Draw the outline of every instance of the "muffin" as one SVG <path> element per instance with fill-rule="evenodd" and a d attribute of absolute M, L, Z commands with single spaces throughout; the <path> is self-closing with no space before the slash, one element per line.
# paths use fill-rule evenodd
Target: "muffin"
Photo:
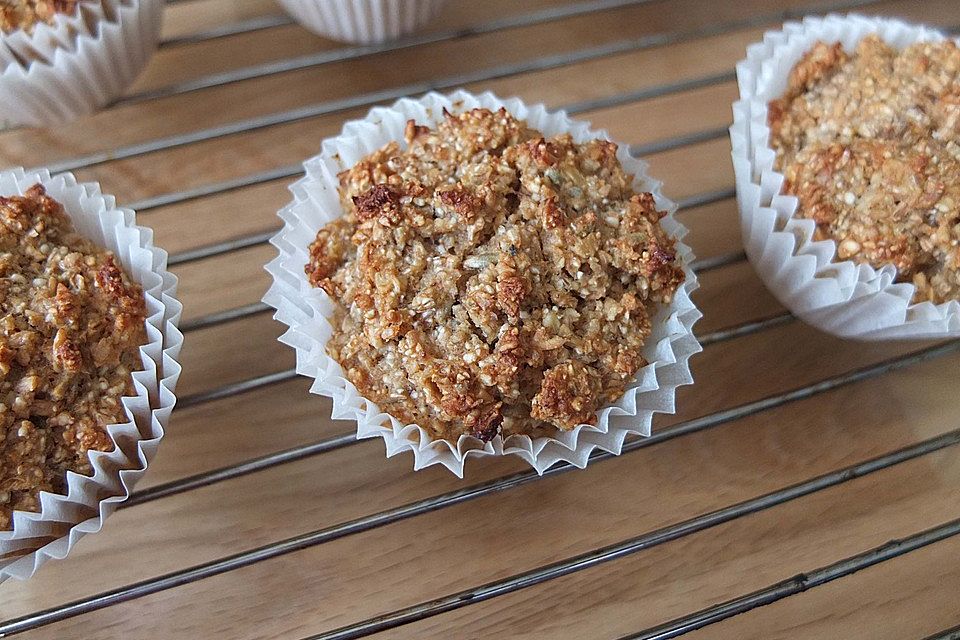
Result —
<path fill-rule="evenodd" d="M 307 177 L 293 186 L 295 202 L 280 212 L 287 224 L 274 240 L 281 255 L 267 266 L 275 281 L 264 300 L 278 309 L 276 317 L 291 327 L 281 339 L 298 349 L 298 371 L 316 378 L 312 391 L 334 397 L 334 416 L 358 419 L 358 437 L 383 437 L 389 454 L 412 450 L 416 468 L 438 463 L 461 475 L 467 456 L 518 454 L 540 471 L 562 459 L 583 467 L 595 447 L 618 453 L 628 433 L 648 433 L 654 411 L 672 411 L 675 386 L 691 382 L 686 360 L 700 348 L 690 329 L 700 314 L 688 298 L 697 281 L 688 267 L 691 257 L 658 185 L 644 176 L 642 164 L 584 124 L 521 102 L 459 92 L 451 96 L 432 95 L 373 110 L 367 120 L 347 124 L 342 136 L 324 143 L 324 153 L 306 163 Z"/>
<path fill-rule="evenodd" d="M 163 0 L 7 0 L 0 5 L 0 108 L 5 126 L 60 124 L 93 112 L 122 96 L 146 65 L 158 42 Z"/>
<path fill-rule="evenodd" d="M 487 441 L 498 435 L 551 433 L 597 422 L 596 410 L 622 395 L 628 382 L 645 363 L 641 353 L 658 305 L 669 304 L 685 276 L 677 262 L 674 242 L 658 224 L 666 212 L 658 210 L 651 193 L 635 193 L 616 155 L 616 144 L 602 139 L 576 144 L 568 133 L 547 138 L 503 110 L 473 109 L 454 116 L 447 111 L 436 129 L 408 120 L 403 152 L 395 141 L 369 155 L 339 176 L 343 216 L 320 230 L 311 247 L 305 274 L 338 304 L 333 334 L 327 347 L 359 392 L 398 419 L 423 426 L 435 437 L 455 441 L 464 433 Z"/>
<path fill-rule="evenodd" d="M 82 536 L 100 530 L 104 521 L 130 493 L 154 455 L 175 402 L 174 389 L 181 368 L 176 360 L 183 337 L 176 328 L 181 306 L 173 297 L 177 280 L 166 271 L 166 254 L 152 247 L 152 233 L 135 225 L 133 212 L 116 208 L 111 197 L 101 195 L 96 184 L 78 184 L 69 173 L 53 177 L 44 171 L 26 172 L 19 169 L 0 173 L 0 230 L 0 521 L 0 582 L 8 577 L 27 578 L 50 557 L 62 558 Z"/>
<path fill-rule="evenodd" d="M 837 241 L 839 259 L 868 263 L 877 268 L 889 263 L 897 267 L 898 281 L 915 284 L 914 302 L 930 301 L 936 304 L 960 297 L 960 59 L 960 50 L 953 41 L 915 43 L 899 51 L 872 34 L 862 40 L 848 53 L 840 42 L 817 42 L 790 71 L 787 93 L 769 104 L 770 141 L 777 154 L 776 168 L 786 176 L 784 191 L 799 198 L 798 214 L 817 223 L 817 238 Z"/>
<path fill-rule="evenodd" d="M 344 42 L 360 44 L 374 44 L 397 39 L 413 33 L 433 19 L 445 5 L 447 0 L 310 0 L 278 0 L 285 11 L 305 28 L 321 36 Z"/>
<path fill-rule="evenodd" d="M 937 31 L 893 19 L 830 15 L 785 23 L 782 30 L 765 33 L 763 41 L 748 47 L 747 58 L 736 66 L 741 99 L 733 105 L 734 123 L 730 130 L 741 228 L 746 254 L 762 280 L 783 305 L 807 323 L 834 335 L 862 340 L 936 339 L 960 336 L 960 266 L 957 187 L 958 163 L 957 133 L 960 60 L 956 46 Z"/>
<path fill-rule="evenodd" d="M 120 398 L 133 394 L 132 372 L 141 368 L 139 349 L 146 341 L 146 310 L 142 289 L 129 278 L 111 253 L 98 247 L 75 231 L 61 204 L 47 195 L 43 185 L 35 184 L 22 196 L 0 197 L 0 398 L 0 530 L 11 530 L 13 510 L 40 511 L 39 492 L 65 493 L 67 472 L 92 475 L 88 451 L 111 451 L 114 446 L 105 426 L 128 420 Z"/>

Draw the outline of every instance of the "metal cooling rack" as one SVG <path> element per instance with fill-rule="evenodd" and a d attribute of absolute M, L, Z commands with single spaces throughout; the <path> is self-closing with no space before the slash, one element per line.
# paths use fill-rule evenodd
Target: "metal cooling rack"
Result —
<path fill-rule="evenodd" d="M 476 587 L 453 593 L 310 637 L 317 640 L 360 638 L 516 591 L 621 558 L 960 444 L 958 429 L 884 455 L 598 549 Z M 785 11 L 634 39 L 357 95 L 58 161 L 47 166 L 52 172 L 68 171 L 386 102 L 409 95 L 539 71 L 720 34 L 753 26 L 771 26 L 804 15 L 804 11 Z M 541 477 L 531 470 L 466 487 L 289 538 L 0 623 L 0 636 L 6 637 L 235 570 L 273 558 L 439 510 L 497 492 L 540 481 Z M 349 47 L 229 71 L 128 96 L 121 103 L 135 103 L 366 56 L 605 11 L 655 0 L 587 0 L 454 30 L 428 33 L 385 45 Z M 639 639 L 672 638 L 834 581 L 860 570 L 960 534 L 960 519 L 952 521 L 802 574 L 625 637 Z M 622 455 L 664 443 L 960 351 L 960 341 L 951 341 L 664 428 L 648 438 L 627 441 Z M 357 444 L 352 430 L 305 446 L 291 448 L 137 491 L 121 508 L 132 509 L 149 502 Z M 161 195 L 130 204 L 148 225 L 154 209 L 302 174 L 300 165 L 284 166 L 234 179 Z M 732 81 L 732 71 L 563 106 L 571 114 L 625 104 Z M 180 398 L 178 409 L 243 394 L 296 377 L 290 368 Z M 289 24 L 286 16 L 267 16 L 165 41 L 162 47 L 175 47 Z M 172 267 L 267 243 L 274 229 L 170 255 Z M 783 313 L 699 336 L 705 347 L 795 322 L 791 314 Z M 633 154 L 644 155 L 723 138 L 728 134 L 725 128 L 702 131 L 630 148 Z M 235 321 L 268 311 L 260 302 L 198 317 L 183 324 L 185 333 Z M 703 193 L 680 202 L 680 216 L 684 210 L 734 197 L 733 188 Z M 695 269 L 700 273 L 746 260 L 742 251 L 696 262 Z M 877 4 L 879 0 L 840 1 L 829 10 L 845 11 Z M 959 627 L 931 636 L 928 640 L 960 639 Z M 567 464 L 551 467 L 543 477 L 566 473 L 574 468 Z M 612 458 L 610 454 L 595 451 L 591 465 Z"/>

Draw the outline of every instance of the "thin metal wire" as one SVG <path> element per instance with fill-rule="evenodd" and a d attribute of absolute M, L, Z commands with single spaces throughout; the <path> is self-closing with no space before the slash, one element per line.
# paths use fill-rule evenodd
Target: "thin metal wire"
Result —
<path fill-rule="evenodd" d="M 249 248 L 266 243 L 277 233 L 277 229 L 272 229 L 208 245 L 204 245 L 194 249 L 170 255 L 168 259 L 168 265 L 172 267 L 224 254 Z"/>
<path fill-rule="evenodd" d="M 295 368 L 259 376 L 244 380 L 239 382 L 221 386 L 214 389 L 185 396 L 178 400 L 176 409 L 181 409 L 212 401 L 234 396 L 290 380 L 296 377 Z"/>
<path fill-rule="evenodd" d="M 926 637 L 924 640 L 960 640 L 960 625 L 957 626 Z"/>
<path fill-rule="evenodd" d="M 494 20 L 476 25 L 453 29 L 423 33 L 379 44 L 342 47 L 236 69 L 133 94 L 120 100 L 115 104 L 128 104 L 178 95 L 200 90 L 339 62 L 343 62 L 414 47 L 431 45 L 447 41 L 477 36 L 498 31 L 538 25 L 585 15 L 661 1 L 657 0 L 587 0 Z M 275 20 L 280 19 L 279 24 L 288 24 L 292 21 L 284 16 L 270 16 Z M 255 30 L 241 26 L 239 33 Z M 228 26 L 224 35 L 234 35 Z M 211 32 L 204 32 L 199 39 L 204 39 Z M 221 34 L 214 33 L 213 37 L 221 37 Z M 191 41 L 189 36 L 184 40 Z"/>
<path fill-rule="evenodd" d="M 331 631 L 310 636 L 306 640 L 353 640 L 511 593 L 622 558 L 791 501 L 892 466 L 960 443 L 960 428 L 943 435 L 874 459 L 819 476 L 788 487 L 637 536 L 631 539 L 480 586 L 405 608 Z M 808 584 L 806 588 L 818 585 Z"/>
<path fill-rule="evenodd" d="M 294 447 L 245 461 L 239 464 L 229 465 L 164 483 L 143 491 L 135 491 L 128 500 L 120 504 L 120 508 L 124 508 L 156 499 L 169 496 L 278 466 L 289 462 L 298 461 L 317 454 L 358 443 L 354 433 L 350 432 L 331 437 L 312 444 Z M 705 346 L 725 341 L 785 325 L 795 319 L 791 314 L 785 313 L 760 320 L 747 322 L 739 325 L 707 334 L 700 338 L 701 344 Z"/>
<path fill-rule="evenodd" d="M 182 331 L 187 332 L 206 328 L 254 316 L 269 311 L 270 307 L 260 301 L 235 308 L 200 316 L 182 322 L 180 326 Z M 714 203 L 735 197 L 735 190 L 732 188 L 707 192 L 683 199 L 678 202 L 678 212 Z M 724 266 L 743 259 L 743 252 L 735 252 L 702 260 L 696 266 L 702 271 Z M 245 236 L 229 241 L 233 245 L 244 248 L 255 245 L 254 239 L 262 240 L 264 236 L 270 237 L 270 232 L 264 232 L 255 236 Z M 198 249 L 196 251 L 205 251 L 204 258 L 219 254 L 212 249 L 229 243 L 222 243 Z M 169 263 L 173 266 L 187 262 L 183 254 L 175 254 L 170 257 Z"/>
<path fill-rule="evenodd" d="M 16 634 L 214 576 L 350 535 L 358 533 L 535 481 L 540 477 L 534 470 L 530 470 L 433 497 L 263 546 L 85 598 L 0 623 L 0 637 Z M 789 391 L 668 427 L 646 438 L 627 441 L 622 450 L 622 455 L 680 437 L 705 430 L 852 384 L 960 351 L 960 339 L 855 370 Z M 935 441 L 960 434 L 952 433 L 917 444 L 863 464 L 883 465 L 882 460 L 898 460 L 908 452 L 936 446 Z M 548 469 L 543 476 L 551 476 L 576 468 L 569 464 L 562 463 Z M 594 462 L 615 458 L 611 453 L 595 451 L 590 459 Z M 480 601 L 474 597 L 463 604 Z M 852 473 L 848 469 L 838 473 Z"/>
<path fill-rule="evenodd" d="M 203 565 L 155 579 L 122 588 L 116 592 L 111 592 L 72 604 L 81 604 L 81 609 L 68 609 L 71 605 L 64 609 L 53 609 L 41 612 L 6 622 L 0 624 L 0 637 L 28 630 L 54 622 L 100 609 L 115 604 L 174 587 L 183 584 L 215 575 L 257 562 L 275 557 L 317 544 L 377 527 L 442 508 L 481 496 L 504 490 L 536 480 L 537 476 L 532 472 L 526 472 L 513 476 L 499 479 L 459 491 L 453 492 L 379 513 L 308 534 L 269 545 L 264 547 L 225 558 Z M 699 419 L 681 423 L 657 433 L 652 438 L 628 442 L 624 447 L 625 453 L 656 444 L 663 441 L 723 424 L 744 417 L 812 396 L 840 386 L 853 383 L 925 360 L 955 352 L 957 343 L 953 342 L 907 356 L 855 371 L 845 376 L 838 376 L 807 387 L 801 388 L 788 393 L 747 404 L 730 410 L 709 415 Z M 169 487 L 162 485 L 135 494 L 131 500 L 132 504 L 137 504 L 176 493 L 204 486 L 227 479 L 279 464 L 296 460 L 344 446 L 353 441 L 353 434 L 345 434 L 301 448 L 296 448 L 262 457 L 206 474 L 202 480 L 197 477 L 186 479 L 196 483 L 179 487 Z M 257 184 L 249 181 L 251 176 L 219 183 L 198 188 L 188 192 L 180 192 L 176 194 L 166 194 L 141 203 L 146 204 L 148 208 L 153 208 L 215 193 Z M 709 334 L 701 339 L 704 344 L 710 344 L 742 335 L 746 335 L 764 328 L 776 327 L 793 320 L 787 313 L 782 315 L 748 323 Z M 255 303 L 247 306 L 201 317 L 184 324 L 194 330 L 245 317 L 254 313 L 260 313 L 269 310 L 261 303 Z M 293 377 L 290 372 L 281 372 L 231 385 L 230 388 L 240 389 L 247 385 L 253 384 L 253 388 L 258 388 L 265 385 L 281 382 L 289 378 L 284 376 Z M 951 437 L 955 440 L 931 450 L 932 451 L 955 444 L 960 430 L 916 445 L 875 460 L 890 459 L 897 454 L 929 445 L 933 446 L 933 442 Z M 210 395 L 220 392 L 233 396 L 235 392 L 225 387 L 206 394 L 199 394 L 181 400 L 180 405 L 206 401 L 222 396 Z M 273 170 L 274 178 L 262 178 L 270 173 L 266 172 L 256 175 L 260 177 L 262 182 L 297 175 L 301 168 L 297 167 L 283 167 Z M 179 264 L 218 254 L 212 253 L 198 257 L 194 252 L 186 252 L 175 257 Z M 687 137 L 702 135 L 707 137 L 696 141 L 701 142 L 721 137 L 727 131 L 718 129 L 711 132 L 701 132 L 697 134 L 691 134 Z M 620 102 L 598 103 L 596 100 L 573 105 L 574 108 L 600 108 L 605 104 L 614 105 Z M 225 248 L 226 242 L 196 250 L 216 251 L 223 252 L 233 249 Z M 644 153 L 654 153 L 664 150 L 651 145 L 658 143 L 652 143 L 638 149 L 633 149 Z M 104 154 L 94 154 L 86 158 L 97 156 L 105 158 L 91 164 L 97 164 L 120 158 L 112 156 L 108 152 Z M 552 475 L 569 470 L 569 465 L 555 467 L 548 471 L 546 475 Z M 700 204 L 706 204 L 713 201 L 730 197 L 734 194 L 732 190 L 721 192 L 716 192 L 725 194 L 715 200 L 706 200 Z M 874 3 L 880 0 L 869 0 L 862 2 L 844 3 L 846 7 L 857 6 Z M 41 616 L 52 612 L 65 615 L 44 621 Z M 591 457 L 600 460 L 612 458 L 610 454 L 602 453 Z M 161 587 L 149 591 L 150 585 L 157 586 L 159 581 L 170 577 L 170 581 L 163 582 Z M 922 544 L 930 544 L 935 540 L 930 536 L 921 539 Z M 953 636 L 945 635 L 957 630 L 950 630 L 934 637 L 939 639 Z M 611 97 L 612 100 L 627 100 L 627 94 Z M 891 558 L 906 552 L 898 548 L 887 553 L 896 553 Z M 232 243 L 247 241 L 254 236 L 232 240 Z M 873 563 L 883 561 L 890 558 L 878 555 Z M 83 609 L 82 605 L 86 602 L 95 604 L 91 608 Z M 110 594 L 124 594 L 115 600 L 109 599 Z M 792 12 L 782 12 L 781 20 L 788 18 Z M 141 153 L 150 153 L 150 149 L 139 152 L 124 157 L 132 157 Z M 839 478 L 837 482 L 844 482 L 857 476 Z M 187 575 L 187 573 L 199 569 L 203 570 L 198 574 Z M 138 585 L 147 585 L 147 590 L 137 590 Z M 133 145 L 119 150 L 131 150 L 139 145 Z M 732 254 L 722 258 L 735 261 Z M 725 74 L 725 80 L 731 79 L 733 74 Z M 181 139 L 182 137 L 175 136 L 164 140 Z M 82 165 L 66 168 L 79 168 L 92 165 Z M 220 247 L 222 251 L 212 249 L 212 246 Z M 785 591 L 783 597 L 794 594 Z M 918 453 L 903 460 L 926 453 Z M 59 170 L 57 165 L 53 165 L 52 170 Z M 590 104 L 600 104 L 601 106 L 591 107 Z M 230 135 L 241 131 L 220 134 Z M 106 600 L 99 600 L 103 596 L 108 596 Z M 930 532 L 925 532 L 917 536 L 923 536 Z M 191 140 L 181 144 L 191 144 Z M 736 505 L 726 509 L 736 509 Z M 496 593 L 488 597 L 493 597 L 501 593 Z M 469 602 L 475 602 L 480 600 L 473 599 Z M 266 236 L 266 231 L 259 236 Z M 743 259 L 741 255 L 735 259 Z M 890 464 L 898 464 L 892 460 Z M 877 467 L 874 471 L 885 467 Z M 768 21 L 778 21 L 774 18 Z M 225 475 L 215 475 L 219 472 Z M 838 574 L 832 580 L 842 575 Z M 246 246 L 253 246 L 254 242 Z M 815 482 L 817 478 L 808 482 Z M 803 588 L 810 588 L 809 584 Z M 329 637 L 323 635 L 315 637 Z M 841 474 L 843 470 L 835 473 Z M 691 617 L 687 616 L 682 621 Z M 735 517 L 741 517 L 744 513 Z M 850 572 L 858 570 L 854 568 Z M 663 637 L 675 637 L 671 635 Z M 742 413 L 749 408 L 748 412 Z M 881 370 L 885 366 L 889 367 Z M 873 471 L 863 471 L 868 473 Z M 867 374 L 863 372 L 872 372 Z"/>
<path fill-rule="evenodd" d="M 257 185 L 280 179 L 288 178 L 304 174 L 302 164 L 296 164 L 279 167 L 248 175 L 208 184 L 188 189 L 162 194 L 130 203 L 128 207 L 142 213 L 161 207 L 167 206 Z"/>
<path fill-rule="evenodd" d="M 271 311 L 271 308 L 263 302 L 256 302 L 250 304 L 215 313 L 205 315 L 182 322 L 179 327 L 183 333 L 217 326 L 226 323 L 243 319 Z"/>
<path fill-rule="evenodd" d="M 765 588 L 636 634 L 625 636 L 620 640 L 668 640 L 735 616 L 820 586 L 883 562 L 887 561 L 960 534 L 960 519 L 955 519 L 938 526 L 910 536 L 901 540 L 893 540 L 885 544 L 825 566 L 773 584 Z"/>
<path fill-rule="evenodd" d="M 712 332 L 699 338 L 701 345 L 705 347 L 717 343 L 767 330 L 782 327 L 792 322 L 796 319 L 789 311 L 758 320 L 750 321 L 725 329 Z"/>
<path fill-rule="evenodd" d="M 194 249 L 171 255 L 168 261 L 168 266 L 175 266 L 220 255 L 226 253 L 249 248 L 266 243 L 277 232 L 276 228 L 233 238 L 229 240 L 198 247 Z M 631 155 L 639 156 L 681 148 L 726 136 L 727 128 L 720 128 L 683 135 L 643 145 L 630 146 Z M 190 193 L 185 199 L 198 198 L 201 191 L 205 195 L 237 188 L 238 180 L 227 183 L 220 183 L 185 192 L 167 194 L 151 200 L 169 205 L 178 195 Z M 696 195 L 690 200 L 698 204 L 712 202 L 711 198 L 731 194 L 729 190 Z M 288 175 L 302 174 L 302 170 L 291 171 L 289 166 L 270 172 L 269 180 L 277 179 L 277 174 Z M 136 206 L 150 201 L 143 201 L 130 207 L 144 212 Z M 256 183 L 261 183 L 260 176 L 255 176 Z M 148 211 L 153 206 L 161 206 L 156 204 L 147 207 Z M 252 177 L 239 179 L 244 182 Z"/>
<path fill-rule="evenodd" d="M 162 48 L 167 48 L 198 43 L 220 38 L 248 33 L 288 25 L 293 23 L 292 19 L 284 14 L 260 16 L 230 24 L 193 33 L 164 39 L 158 44 Z"/>
<path fill-rule="evenodd" d="M 358 441 L 354 432 L 350 432 L 307 445 L 297 447 L 248 460 L 212 471 L 199 474 L 135 492 L 119 507 L 126 508 L 210 485 L 276 466 L 293 462 L 348 446 Z"/>
<path fill-rule="evenodd" d="M 181 409 L 246 393 L 264 387 L 287 381 L 296 377 L 295 368 L 263 375 L 185 396 L 179 399 L 175 409 Z M 696 272 L 700 273 L 732 264 L 745 259 L 745 254 L 741 252 L 732 252 L 712 258 L 692 263 L 691 268 Z M 248 305 L 243 308 L 221 312 L 218 324 L 238 319 L 261 312 L 260 308 L 255 305 Z M 183 331 L 194 329 L 198 326 L 211 326 L 209 316 L 199 318 L 192 324 L 185 327 Z"/>
<path fill-rule="evenodd" d="M 300 107 L 208 128 L 134 144 L 49 164 L 47 168 L 53 173 L 74 170 L 223 137 L 303 120 L 428 92 L 528 73 L 553 69 L 625 53 L 721 34 L 732 30 L 779 22 L 804 13 L 796 10 L 787 10 L 725 23 L 719 23 L 692 30 L 655 34 L 542 57 L 517 63 L 511 63 L 463 74 L 457 74 L 434 80 L 428 80 Z M 883 0 L 855 0 L 836 5 L 831 9 L 843 9 L 873 4 Z"/>
<path fill-rule="evenodd" d="M 727 137 L 728 133 L 728 126 L 685 134 L 659 141 L 643 144 L 631 145 L 630 150 L 631 155 L 640 157 L 673 150 L 684 147 L 708 142 Z"/>
<path fill-rule="evenodd" d="M 699 260 L 695 263 L 697 267 L 697 272 L 704 272 L 728 266 L 746 260 L 746 253 L 742 251 L 737 251 Z"/>
<path fill-rule="evenodd" d="M 141 214 L 154 209 L 286 178 L 302 176 L 304 167 L 300 164 L 279 167 L 198 187 L 158 195 L 133 202 L 127 205 Z M 656 97 L 713 85 L 734 80 L 735 74 L 731 72 L 679 82 L 653 86 L 642 90 L 618 94 L 583 102 L 575 103 L 559 107 L 570 115 L 574 115 L 589 111 L 632 103 Z M 719 138 L 726 134 L 726 129 L 717 129 L 633 146 L 630 152 L 640 156 Z"/>

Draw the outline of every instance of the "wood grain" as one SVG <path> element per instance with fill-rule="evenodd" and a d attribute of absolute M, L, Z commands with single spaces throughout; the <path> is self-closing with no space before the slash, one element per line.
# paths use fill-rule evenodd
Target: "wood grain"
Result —
<path fill-rule="evenodd" d="M 300 638 L 576 555 L 960 428 L 955 388 L 960 355 L 954 354 L 523 486 L 344 538 L 27 633 L 28 638 Z M 604 565 L 418 622 L 376 637 L 612 638 L 646 628 L 960 515 L 960 457 L 953 447 Z M 523 470 L 515 459 L 472 462 L 465 482 L 436 467 L 413 473 L 409 455 L 386 460 L 380 441 L 362 441 L 337 450 L 121 510 L 63 561 L 50 563 L 30 582 L 0 584 L 0 618 L 7 619 Z M 823 8 L 832 2 L 807 0 L 697 2 L 693 0 L 659 0 L 597 13 L 445 41 L 114 108 L 59 129 L 0 132 L 0 163 L 34 165 L 351 96 L 646 36 L 704 28 L 786 9 Z M 917 637 L 956 624 L 957 541 L 951 540 L 693 634 L 696 638 Z M 309 381 L 298 379 L 176 411 L 162 448 L 140 488 L 147 488 L 353 431 L 351 422 L 330 420 L 330 401 L 308 394 Z M 835 339 L 795 321 L 710 345 L 691 362 L 696 384 L 678 391 L 676 416 L 658 416 L 655 430 L 783 392 L 918 349 L 918 343 L 863 344 Z M 94 165 L 76 172 L 126 203 L 299 163 L 364 107 Z M 560 67 L 467 84 L 470 91 L 490 90 L 557 107 L 729 72 L 767 26 L 743 25 L 722 32 Z M 176 253 L 278 227 L 275 211 L 289 199 L 285 178 L 148 210 L 139 219 L 155 229 L 158 244 Z M 266 313 L 189 333 L 182 356 L 181 397 L 294 366 L 293 351 L 276 341 L 283 328 Z M 221 72 L 342 47 L 288 25 L 162 48 L 132 92 L 155 89 Z M 580 115 L 624 144 L 647 144 L 728 125 L 736 84 L 721 80 L 713 85 L 586 111 Z M 187 319 L 255 302 L 269 283 L 262 266 L 274 251 L 262 245 L 176 266 Z M 703 273 L 695 299 L 705 316 L 696 329 L 700 335 L 784 312 L 745 261 Z M 649 155 L 650 171 L 674 200 L 731 186 L 728 141 L 723 137 Z M 272 1 L 186 0 L 167 8 L 163 37 L 176 38 L 280 11 Z M 727 199 L 680 213 L 698 257 L 714 257 L 741 249 L 735 201 Z M 526 2 L 453 0 L 427 31 L 444 31 L 567 4 L 572 0 Z M 946 25 L 960 24 L 960 4 L 949 0 L 892 0 L 860 9 Z"/>

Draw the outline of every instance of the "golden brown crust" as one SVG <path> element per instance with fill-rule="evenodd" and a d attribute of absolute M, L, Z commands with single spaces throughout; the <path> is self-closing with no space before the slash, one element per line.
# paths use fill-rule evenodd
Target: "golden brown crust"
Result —
<path fill-rule="evenodd" d="M 874 35 L 861 40 L 852 56 L 843 52 L 840 44 L 819 43 L 794 67 L 786 95 L 770 103 L 771 143 L 777 153 L 777 166 L 786 177 L 785 191 L 799 197 L 798 214 L 817 222 L 817 239 L 835 239 L 839 257 L 880 267 L 890 263 L 898 269 L 898 279 L 916 285 L 915 301 L 942 302 L 960 297 L 960 71 L 960 51 L 953 42 L 919 43 L 897 52 Z"/>
<path fill-rule="evenodd" d="M 0 0 L 0 30 L 4 33 L 10 33 L 17 30 L 23 30 L 30 33 L 37 23 L 53 24 L 59 14 L 70 15 L 75 13 L 80 0 Z"/>
<path fill-rule="evenodd" d="M 671 239 L 664 234 L 652 195 L 634 193 L 609 141 L 575 144 L 568 134 L 547 139 L 507 113 L 478 109 L 459 115 L 448 114 L 435 130 L 408 122 L 406 152 L 393 143 L 367 157 L 339 176 L 344 216 L 318 232 L 305 273 L 341 305 L 327 349 L 361 393 L 400 420 L 421 425 L 437 437 L 455 440 L 464 433 L 488 440 L 498 434 L 539 433 L 595 422 L 597 408 L 619 397 L 644 362 L 641 353 L 656 305 L 668 303 L 683 280 Z"/>
<path fill-rule="evenodd" d="M 112 255 L 76 233 L 60 204 L 46 195 L 42 186 L 36 184 L 22 197 L 0 197 L 0 529 L 10 529 L 12 510 L 39 510 L 39 491 L 64 492 L 67 471 L 90 475 L 89 450 L 109 451 L 114 447 L 104 426 L 128 419 L 119 398 L 133 391 L 131 372 L 141 367 L 138 349 L 146 340 L 143 291 L 118 267 Z"/>

